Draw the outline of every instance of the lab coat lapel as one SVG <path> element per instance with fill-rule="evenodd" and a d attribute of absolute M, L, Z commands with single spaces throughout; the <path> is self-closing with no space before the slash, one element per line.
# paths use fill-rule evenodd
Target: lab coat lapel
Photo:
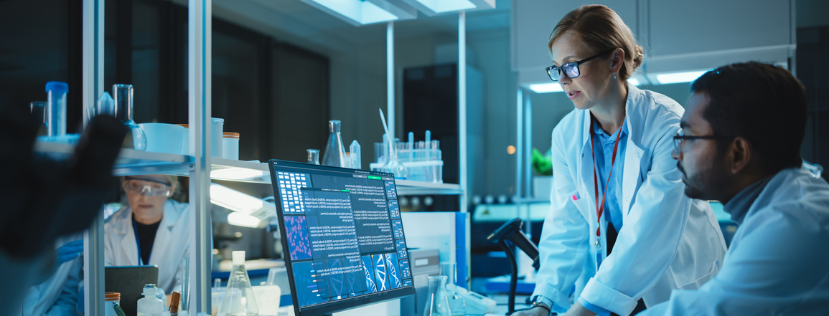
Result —
<path fill-rule="evenodd" d="M 584 215 L 592 225 L 596 220 L 592 218 L 591 214 L 595 213 L 596 202 L 595 201 L 595 196 L 593 172 L 593 159 L 590 141 L 590 125 L 591 117 L 588 110 L 582 110 L 583 120 L 582 136 L 583 144 L 581 151 L 581 179 L 582 187 L 580 191 L 588 194 L 581 194 L 580 199 L 587 199 L 590 208 L 593 212 L 588 211 L 588 213 Z"/>
<path fill-rule="evenodd" d="M 154 265 L 160 265 L 160 261 L 165 256 L 164 254 L 169 246 L 174 240 L 172 231 L 175 223 L 178 218 L 177 214 L 172 210 L 171 203 L 166 202 L 164 208 L 164 213 L 163 218 L 157 230 L 152 249 L 149 264 Z"/>
<path fill-rule="evenodd" d="M 137 252 L 136 238 L 132 224 L 132 213 L 130 209 L 128 212 L 124 212 L 128 219 L 120 221 L 121 225 L 120 230 L 122 234 L 120 242 L 120 251 L 122 251 L 124 256 L 128 259 L 128 263 L 114 262 L 112 263 L 116 265 L 139 265 L 139 260 Z"/>
<path fill-rule="evenodd" d="M 629 86 L 628 96 L 626 102 L 626 117 L 625 122 L 628 131 L 625 156 L 624 161 L 623 186 L 622 190 L 624 199 L 622 203 L 623 220 L 626 218 L 632 206 L 633 198 L 638 188 L 639 183 L 642 159 L 645 151 L 636 145 L 641 142 L 641 136 L 645 134 L 643 130 L 645 127 L 638 108 L 642 106 L 641 91 L 633 85 Z"/>

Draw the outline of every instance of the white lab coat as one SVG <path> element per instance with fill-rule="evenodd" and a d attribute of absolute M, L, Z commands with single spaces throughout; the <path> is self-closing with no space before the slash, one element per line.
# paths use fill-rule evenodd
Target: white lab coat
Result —
<path fill-rule="evenodd" d="M 81 282 L 81 272 L 83 265 L 83 257 L 79 256 L 58 266 L 52 275 L 42 283 L 30 287 L 25 291 L 26 295 L 23 301 L 22 311 L 17 315 L 33 316 L 36 315 L 53 315 L 68 316 L 77 314 L 77 303 L 79 295 L 79 286 Z M 74 234 L 74 235 L 60 238 L 56 243 L 56 249 L 61 246 L 71 241 L 84 238 L 81 234 Z"/>
<path fill-rule="evenodd" d="M 673 292 L 669 301 L 649 309 L 638 315 L 829 315 L 829 219 L 829 184 L 823 179 L 814 178 L 806 169 L 791 168 L 781 171 L 773 176 L 746 209 L 735 209 L 732 218 L 742 220 L 724 260 L 722 271 L 698 290 L 678 290 Z"/>
<path fill-rule="evenodd" d="M 628 315 L 642 297 L 647 307 L 668 300 L 672 289 L 697 289 L 719 271 L 726 247 L 715 216 L 707 202 L 687 199 L 676 162 L 670 155 L 674 148 L 672 137 L 680 129 L 679 122 L 684 110 L 678 103 L 663 95 L 629 86 L 625 123 L 629 131 L 624 160 L 622 214 L 624 223 L 610 256 L 606 256 L 606 233 L 599 238 L 602 261 L 601 268 L 597 271 L 596 203 L 594 199 L 593 170 L 589 131 L 591 117 L 588 110 L 573 109 L 553 130 L 552 144 L 554 177 L 550 211 L 544 222 L 539 247 L 541 264 L 533 295 L 541 295 L 554 302 L 554 311 L 563 312 L 570 308 L 574 299 L 582 297 L 592 304 L 621 315 Z M 606 232 L 605 214 L 601 218 L 602 232 Z"/>
<path fill-rule="evenodd" d="M 157 265 L 159 270 L 157 287 L 164 289 L 166 294 L 171 294 L 174 290 L 181 292 L 181 272 L 179 271 L 181 264 L 189 254 L 190 227 L 189 218 L 190 208 L 188 204 L 167 200 L 162 220 L 158 228 L 151 253 L 149 265 Z M 105 232 L 104 244 L 105 250 L 105 266 L 132 266 L 139 265 L 139 259 L 132 219 L 132 211 L 126 206 L 108 218 L 104 226 Z"/>

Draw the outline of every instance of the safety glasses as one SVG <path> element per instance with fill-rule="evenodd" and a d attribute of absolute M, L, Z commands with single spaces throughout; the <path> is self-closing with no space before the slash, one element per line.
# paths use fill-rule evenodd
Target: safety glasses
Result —
<path fill-rule="evenodd" d="M 596 58 L 609 53 L 613 52 L 617 48 L 613 48 L 602 52 L 598 54 L 588 58 L 578 61 L 571 62 L 565 63 L 560 66 L 552 66 L 546 67 L 547 74 L 552 81 L 560 81 L 562 74 L 568 78 L 572 79 L 576 78 L 580 76 L 579 65 Z"/>
<path fill-rule="evenodd" d="M 138 179 L 126 177 L 124 184 L 124 189 L 129 192 L 140 194 L 145 194 L 149 196 L 169 196 L 170 193 L 171 183 L 157 181 L 146 179 Z"/>

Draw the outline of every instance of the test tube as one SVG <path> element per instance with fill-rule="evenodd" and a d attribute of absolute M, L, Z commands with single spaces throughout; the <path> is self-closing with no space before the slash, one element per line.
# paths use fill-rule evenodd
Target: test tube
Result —
<path fill-rule="evenodd" d="M 114 117 L 125 123 L 131 121 L 133 117 L 133 86 L 129 84 L 113 84 L 113 93 L 115 109 Z"/>
<path fill-rule="evenodd" d="M 62 136 L 66 134 L 66 96 L 68 92 L 68 84 L 64 82 L 55 81 L 51 81 L 46 83 L 47 101 L 46 111 L 47 131 L 47 136 Z"/>
<path fill-rule="evenodd" d="M 355 140 L 351 143 L 350 148 L 350 152 L 352 160 L 352 168 L 357 169 L 361 169 L 361 149 L 359 143 Z"/>

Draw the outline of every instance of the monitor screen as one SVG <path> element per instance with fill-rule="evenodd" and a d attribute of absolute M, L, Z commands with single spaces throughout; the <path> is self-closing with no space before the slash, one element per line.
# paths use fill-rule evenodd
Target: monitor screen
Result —
<path fill-rule="evenodd" d="M 276 160 L 269 162 L 286 262 L 296 315 L 313 315 L 326 314 L 408 295 L 415 294 L 393 174 L 323 166 Z"/>

